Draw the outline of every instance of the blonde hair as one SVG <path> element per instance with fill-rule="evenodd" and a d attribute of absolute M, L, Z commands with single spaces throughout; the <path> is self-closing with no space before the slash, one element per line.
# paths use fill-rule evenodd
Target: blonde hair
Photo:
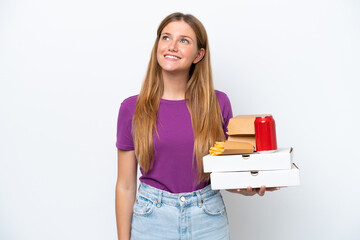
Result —
<path fill-rule="evenodd" d="M 185 21 L 194 31 L 197 38 L 197 45 L 198 49 L 205 48 L 205 54 L 202 60 L 191 66 L 185 94 L 186 103 L 190 113 L 194 135 L 194 155 L 196 162 L 198 177 L 198 183 L 209 180 L 209 174 L 204 174 L 203 171 L 202 157 L 207 154 L 210 147 L 217 141 L 224 141 L 225 137 L 222 126 L 222 119 L 220 107 L 213 85 L 211 65 L 210 62 L 210 54 L 207 35 L 205 28 L 199 20 L 190 14 L 183 14 L 178 12 L 169 15 L 161 22 L 158 28 L 156 41 L 153 47 L 150 60 L 142 87 L 136 103 L 136 107 L 133 118 L 133 135 L 135 150 L 135 154 L 143 171 L 147 172 L 152 168 L 154 155 L 153 134 L 156 133 L 156 125 L 160 100 L 163 94 L 164 88 L 160 65 L 157 60 L 157 49 L 161 33 L 165 26 L 171 22 L 176 21 Z"/>

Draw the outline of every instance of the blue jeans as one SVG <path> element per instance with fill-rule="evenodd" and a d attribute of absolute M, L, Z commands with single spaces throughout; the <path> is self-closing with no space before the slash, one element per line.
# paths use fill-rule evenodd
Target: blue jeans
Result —
<path fill-rule="evenodd" d="M 131 239 L 134 240 L 198 240 L 229 240 L 229 226 L 224 202 L 219 191 L 212 190 L 210 185 L 200 190 L 188 193 L 173 194 L 150 186 L 141 182 L 133 209 L 131 232 Z"/>

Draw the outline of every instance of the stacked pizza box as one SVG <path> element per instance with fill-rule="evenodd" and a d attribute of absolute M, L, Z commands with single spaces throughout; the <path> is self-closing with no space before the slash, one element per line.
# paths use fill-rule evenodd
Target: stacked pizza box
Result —
<path fill-rule="evenodd" d="M 211 173 L 210 176 L 212 189 L 234 189 L 252 187 L 257 188 L 263 185 L 267 187 L 272 187 L 295 186 L 300 184 L 300 175 L 298 167 L 293 162 L 293 147 L 283 148 L 278 148 L 275 152 L 267 153 L 260 153 L 256 151 L 256 145 L 254 124 L 256 117 L 263 116 L 269 114 L 261 114 L 259 115 L 240 115 L 230 119 L 228 126 L 228 140 L 222 145 L 223 151 L 214 155 L 207 155 L 203 157 L 203 162 L 204 172 Z"/>

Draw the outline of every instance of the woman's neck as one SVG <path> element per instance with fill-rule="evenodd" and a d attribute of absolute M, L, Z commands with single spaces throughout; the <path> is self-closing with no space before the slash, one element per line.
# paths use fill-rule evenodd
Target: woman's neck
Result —
<path fill-rule="evenodd" d="M 185 73 L 181 74 L 178 73 L 174 74 L 166 72 L 162 73 L 164 85 L 164 92 L 162 97 L 163 99 L 172 100 L 182 100 L 185 98 L 186 84 L 188 80 L 189 73 Z"/>

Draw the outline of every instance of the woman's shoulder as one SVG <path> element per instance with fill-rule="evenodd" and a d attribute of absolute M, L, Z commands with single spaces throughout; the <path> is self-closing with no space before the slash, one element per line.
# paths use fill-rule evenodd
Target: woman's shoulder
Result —
<path fill-rule="evenodd" d="M 124 102 L 121 103 L 121 107 L 124 108 L 128 109 L 130 112 L 134 112 L 134 111 L 136 107 L 136 103 L 138 96 L 139 95 L 134 95 L 129 97 L 128 97 L 122 101 Z"/>
<path fill-rule="evenodd" d="M 222 114 L 224 121 L 224 126 L 226 126 L 227 126 L 229 119 L 233 117 L 231 104 L 229 99 L 226 93 L 216 90 L 215 90 L 218 100 Z M 226 127 L 224 129 L 225 135 L 226 133 Z"/>
<path fill-rule="evenodd" d="M 138 93 L 137 95 L 135 95 L 125 98 L 122 103 L 125 104 L 134 104 L 135 102 L 135 105 L 138 97 Z"/>
<path fill-rule="evenodd" d="M 227 104 L 229 102 L 230 102 L 228 97 L 227 94 L 221 91 L 217 90 L 215 90 L 216 95 L 220 104 L 220 105 Z"/>

